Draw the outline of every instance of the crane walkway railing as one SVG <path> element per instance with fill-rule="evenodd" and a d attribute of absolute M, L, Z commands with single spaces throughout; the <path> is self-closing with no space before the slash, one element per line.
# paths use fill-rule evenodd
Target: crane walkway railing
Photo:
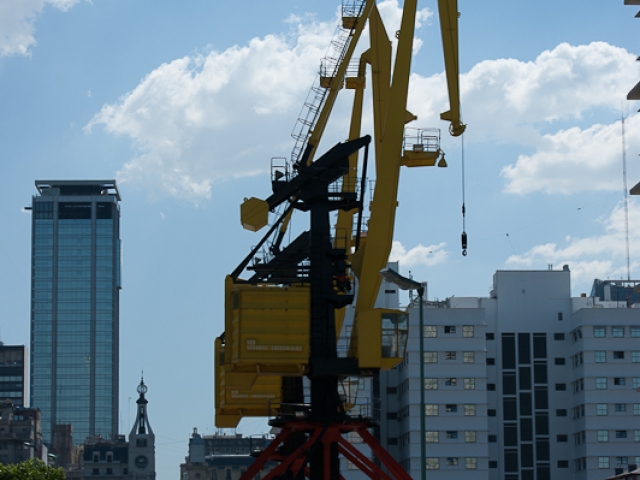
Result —
<path fill-rule="evenodd" d="M 321 68 L 308 94 L 296 123 L 292 132 L 292 136 L 295 141 L 291 156 L 292 164 L 299 162 L 318 119 L 321 110 L 324 105 L 329 89 L 323 85 L 321 78 L 334 78 L 344 59 L 353 35 L 356 25 L 355 19 L 361 16 L 367 0 L 344 0 L 342 7 L 342 22 L 337 26 L 326 55 L 321 64 Z"/>

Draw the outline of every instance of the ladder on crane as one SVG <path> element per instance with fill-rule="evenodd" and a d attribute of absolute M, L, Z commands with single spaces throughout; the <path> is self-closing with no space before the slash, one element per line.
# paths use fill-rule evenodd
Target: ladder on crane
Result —
<path fill-rule="evenodd" d="M 326 101 L 330 86 L 325 79 L 337 77 L 339 67 L 344 61 L 356 28 L 357 19 L 362 17 L 366 0 L 344 0 L 342 6 L 342 22 L 337 26 L 332 39 L 317 76 L 308 94 L 292 132 L 292 136 L 295 142 L 291 155 L 292 164 L 300 163 L 309 139 L 317 123 L 319 115 Z M 343 79 L 338 79 L 339 83 Z"/>

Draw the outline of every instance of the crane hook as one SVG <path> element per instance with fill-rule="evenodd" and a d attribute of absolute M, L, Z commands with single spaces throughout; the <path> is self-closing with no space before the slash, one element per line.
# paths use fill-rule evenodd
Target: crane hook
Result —
<path fill-rule="evenodd" d="M 462 255 L 465 256 L 467 255 L 467 235 L 465 231 L 464 230 L 461 236 L 462 248 Z"/>

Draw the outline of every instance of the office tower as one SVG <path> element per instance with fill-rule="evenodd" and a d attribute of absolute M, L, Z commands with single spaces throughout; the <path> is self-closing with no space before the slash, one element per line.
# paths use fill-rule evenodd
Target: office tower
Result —
<path fill-rule="evenodd" d="M 19 346 L 5 345 L 0 342 L 0 401 L 7 400 L 11 400 L 12 404 L 16 406 L 25 406 L 27 397 L 27 348 L 21 345 Z"/>
<path fill-rule="evenodd" d="M 640 372 L 636 363 L 640 363 L 640 308 L 608 297 L 570 296 L 570 270 L 566 267 L 559 271 L 497 271 L 489 298 L 452 297 L 444 301 L 423 303 L 424 328 L 420 337 L 418 327 L 420 306 L 415 303 L 410 309 L 410 340 L 405 360 L 391 372 L 381 374 L 382 413 L 381 441 L 414 478 L 421 478 L 422 468 L 420 443 L 423 438 L 426 443 L 425 467 L 428 479 L 545 480 L 553 479 L 600 480 L 640 464 L 640 394 Z M 425 388 L 425 407 L 420 406 L 420 388 Z M 420 379 L 420 361 L 424 361 L 425 379 Z M 424 344 L 424 358 L 419 357 L 419 341 Z M 421 432 L 421 414 L 425 420 L 425 431 Z M 594 291 L 602 284 L 596 280 Z"/>
<path fill-rule="evenodd" d="M 50 443 L 54 424 L 69 424 L 73 425 L 74 443 L 81 444 L 90 434 L 112 439 L 118 432 L 118 350 L 120 269 L 119 204 L 120 198 L 115 181 L 65 181 L 35 181 L 38 194 L 32 198 L 32 299 L 31 322 L 31 406 L 41 409 L 43 440 Z"/>

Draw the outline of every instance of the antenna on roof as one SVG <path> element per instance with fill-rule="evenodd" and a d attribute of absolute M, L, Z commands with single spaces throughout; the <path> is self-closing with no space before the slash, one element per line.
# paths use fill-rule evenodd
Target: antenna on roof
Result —
<path fill-rule="evenodd" d="M 625 119 L 623 110 L 621 107 L 621 117 L 622 139 L 622 154 L 623 176 L 624 209 L 625 211 L 625 229 L 626 251 L 627 273 L 627 281 L 630 281 L 630 258 L 629 235 L 628 201 L 627 175 L 626 154 L 625 131 Z"/>

